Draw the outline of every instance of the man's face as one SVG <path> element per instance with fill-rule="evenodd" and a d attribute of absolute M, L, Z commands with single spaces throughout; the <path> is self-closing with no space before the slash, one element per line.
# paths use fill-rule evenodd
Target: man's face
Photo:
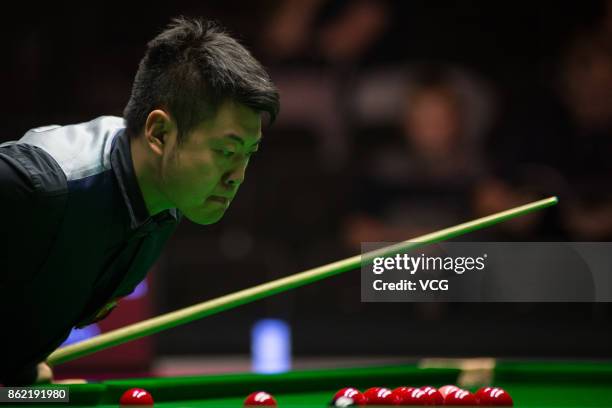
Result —
<path fill-rule="evenodd" d="M 205 121 L 183 137 L 182 142 L 164 151 L 161 173 L 160 189 L 170 203 L 179 210 L 190 220 L 199 224 L 208 224 L 215 223 L 222 217 L 244 180 L 246 168 L 250 157 L 258 148 L 261 137 L 261 115 L 246 106 L 229 101 L 222 104 L 214 117 Z"/>

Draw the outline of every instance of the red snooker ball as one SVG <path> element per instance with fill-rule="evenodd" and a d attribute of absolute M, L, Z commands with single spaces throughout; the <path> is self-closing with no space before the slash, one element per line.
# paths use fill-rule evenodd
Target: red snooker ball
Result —
<path fill-rule="evenodd" d="M 402 386 L 403 387 L 398 387 L 393 390 L 392 392 L 396 400 L 398 405 L 411 405 L 407 402 L 410 402 L 412 398 L 412 393 L 416 388 L 412 387 Z"/>
<path fill-rule="evenodd" d="M 452 392 L 447 395 L 444 400 L 444 405 L 453 406 L 477 406 L 477 401 L 475 395 L 466 390 L 460 389 Z"/>
<path fill-rule="evenodd" d="M 442 395 L 444 398 L 449 394 L 454 391 L 460 389 L 460 388 L 455 385 L 446 385 L 444 386 L 439 388 L 438 390 Z"/>
<path fill-rule="evenodd" d="M 332 406 L 352 406 L 356 405 L 361 406 L 366 405 L 367 401 L 366 397 L 358 389 L 351 387 L 347 387 L 338 391 L 334 396 L 330 404 Z"/>
<path fill-rule="evenodd" d="M 429 393 L 430 390 L 425 390 L 421 388 L 403 387 L 399 387 L 392 391 L 396 396 L 397 401 L 396 404 L 399 405 L 416 405 L 420 406 L 431 405 L 443 405 L 442 395 L 439 395 L 439 399 L 435 397 L 432 398 Z M 434 387 L 433 391 L 438 392 Z"/>
<path fill-rule="evenodd" d="M 496 387 L 483 387 L 476 392 L 475 396 L 478 401 L 479 405 L 484 406 L 513 406 L 513 401 L 510 395 L 504 390 L 500 388 Z"/>
<path fill-rule="evenodd" d="M 443 405 L 444 401 L 444 398 L 440 392 L 434 387 L 429 386 L 425 386 L 420 388 L 426 395 L 426 400 L 424 405 Z"/>
<path fill-rule="evenodd" d="M 145 405 L 153 406 L 154 402 L 153 398 L 149 392 L 143 389 L 139 388 L 132 388 L 124 392 L 120 399 L 120 406 L 147 406 Z"/>
<path fill-rule="evenodd" d="M 387 388 L 379 387 L 374 387 L 369 389 L 364 392 L 364 396 L 366 397 L 368 405 L 396 405 L 397 401 L 397 397 L 394 395 L 392 391 Z"/>
<path fill-rule="evenodd" d="M 243 404 L 244 407 L 267 406 L 277 406 L 277 402 L 272 395 L 266 392 L 262 391 L 258 391 L 252 393 L 247 396 Z"/>

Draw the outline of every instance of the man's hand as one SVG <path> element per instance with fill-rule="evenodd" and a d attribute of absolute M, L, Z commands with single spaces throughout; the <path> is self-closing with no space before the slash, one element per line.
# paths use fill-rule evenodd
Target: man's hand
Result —
<path fill-rule="evenodd" d="M 53 372 L 50 366 L 47 363 L 43 362 L 37 365 L 37 375 L 36 384 L 47 384 L 51 383 L 56 384 L 83 384 L 88 382 L 84 379 L 79 378 L 58 380 L 53 380 Z"/>
<path fill-rule="evenodd" d="M 53 378 L 53 372 L 50 366 L 44 362 L 42 362 L 37 365 L 37 377 L 35 383 L 36 384 L 47 384 L 52 382 Z"/>

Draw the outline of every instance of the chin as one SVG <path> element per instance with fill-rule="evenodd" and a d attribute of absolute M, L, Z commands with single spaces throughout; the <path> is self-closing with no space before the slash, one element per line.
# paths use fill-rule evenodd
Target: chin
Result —
<path fill-rule="evenodd" d="M 211 212 L 204 214 L 193 213 L 189 213 L 183 212 L 183 215 L 192 222 L 201 225 L 210 225 L 216 223 L 222 219 L 225 212 L 223 211 L 214 211 L 216 212 Z"/>

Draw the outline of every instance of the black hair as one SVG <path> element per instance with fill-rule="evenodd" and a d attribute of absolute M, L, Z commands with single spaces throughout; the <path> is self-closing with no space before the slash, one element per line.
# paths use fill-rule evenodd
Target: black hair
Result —
<path fill-rule="evenodd" d="M 269 116 L 269 123 L 273 122 L 279 111 L 279 93 L 262 65 L 237 41 L 233 38 L 216 22 L 199 19 L 179 17 L 174 19 L 166 29 L 148 43 L 146 52 L 139 65 L 133 85 L 130 99 L 124 111 L 124 116 L 128 132 L 133 137 L 141 133 L 150 111 L 160 108 L 167 109 L 177 124 L 179 137 L 185 135 L 202 121 L 213 116 L 220 104 L 227 100 L 232 100 Z"/>

